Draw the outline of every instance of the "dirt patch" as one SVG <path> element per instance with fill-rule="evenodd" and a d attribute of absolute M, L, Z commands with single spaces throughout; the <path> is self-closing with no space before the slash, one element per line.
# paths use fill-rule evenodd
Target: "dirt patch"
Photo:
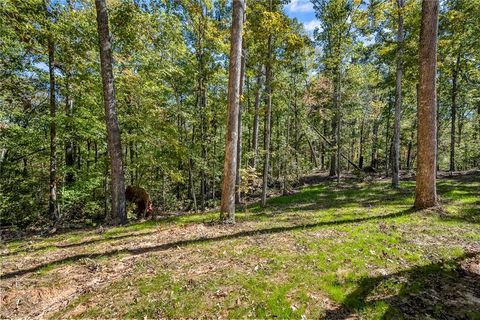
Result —
<path fill-rule="evenodd" d="M 227 257 L 221 259 L 215 258 L 215 263 L 210 259 L 206 259 L 205 251 L 184 246 L 183 243 L 197 239 L 199 244 L 206 240 L 226 236 L 234 232 L 253 231 L 256 223 L 246 222 L 234 226 L 196 224 L 181 226 L 173 226 L 167 229 L 157 228 L 154 232 L 131 234 L 127 237 L 112 238 L 108 241 L 91 241 L 99 236 L 83 238 L 84 245 L 68 246 L 63 242 L 54 244 L 52 250 L 47 253 L 41 251 L 25 252 L 21 255 L 14 255 L 2 262 L 2 277 L 15 272 L 31 269 L 36 271 L 21 273 L 17 276 L 2 279 L 0 296 L 3 306 L 1 313 L 1 318 L 11 318 L 26 317 L 32 319 L 45 317 L 64 308 L 78 296 L 93 292 L 131 273 L 139 262 L 155 257 L 160 260 L 163 267 L 179 271 L 174 274 L 181 279 L 191 279 L 193 282 L 206 275 L 224 270 L 243 272 L 254 272 L 256 267 L 267 263 L 260 260 L 253 262 Z M 249 237 L 246 246 L 268 247 L 273 243 L 293 250 L 295 242 L 288 236 L 258 234 Z M 156 251 L 157 248 L 171 243 L 180 245 L 167 246 L 165 250 Z M 129 250 L 137 250 L 135 255 L 128 254 Z M 127 256 L 122 258 L 122 250 L 126 250 Z M 243 250 L 240 246 L 235 250 Z M 107 259 L 102 259 L 103 254 Z M 117 254 L 110 256 L 112 252 Z"/>

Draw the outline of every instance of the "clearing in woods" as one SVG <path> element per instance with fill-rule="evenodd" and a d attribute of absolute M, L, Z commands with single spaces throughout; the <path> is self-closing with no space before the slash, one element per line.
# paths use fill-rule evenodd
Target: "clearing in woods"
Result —
<path fill-rule="evenodd" d="M 412 210 L 414 182 L 404 180 L 399 191 L 390 189 L 388 180 L 365 182 L 349 180 L 342 184 L 327 182 L 303 188 L 291 195 L 270 198 L 266 210 L 255 203 L 238 212 L 238 223 L 233 226 L 217 225 L 218 213 L 183 215 L 108 229 L 74 231 L 56 235 L 6 242 L 1 248 L 1 318 L 167 318 L 208 317 L 213 315 L 224 318 L 256 317 L 351 319 L 403 318 L 479 319 L 480 315 L 480 179 L 478 171 L 468 175 L 439 179 L 438 189 L 443 205 L 443 210 L 416 212 Z"/>

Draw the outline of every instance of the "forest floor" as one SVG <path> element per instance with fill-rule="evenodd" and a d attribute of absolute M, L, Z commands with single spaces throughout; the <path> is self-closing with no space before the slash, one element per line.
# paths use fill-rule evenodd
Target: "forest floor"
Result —
<path fill-rule="evenodd" d="M 391 190 L 389 179 L 364 182 L 350 180 L 339 184 L 327 181 L 299 189 L 294 194 L 270 198 L 265 210 L 255 203 L 237 213 L 237 224 L 228 226 L 216 223 L 219 213 L 193 214 L 105 229 L 76 231 L 45 237 L 36 237 L 4 243 L 0 249 L 1 269 L 1 303 L 0 318 L 200 318 L 261 318 L 398 319 L 480 319 L 480 175 L 478 171 L 473 174 L 439 179 L 438 187 L 443 209 L 413 212 L 414 181 L 403 181 L 400 190 Z"/>

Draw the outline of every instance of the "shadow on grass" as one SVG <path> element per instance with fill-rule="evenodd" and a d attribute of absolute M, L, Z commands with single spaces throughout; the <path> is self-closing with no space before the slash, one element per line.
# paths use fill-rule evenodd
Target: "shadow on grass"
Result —
<path fill-rule="evenodd" d="M 352 314 L 359 313 L 382 302 L 387 304 L 387 308 L 381 319 L 480 319 L 480 275 L 471 271 L 478 262 L 480 252 L 470 252 L 452 260 L 435 263 L 424 266 L 419 266 L 403 271 L 385 276 L 367 277 L 360 280 L 357 289 L 348 295 L 339 308 L 327 311 L 326 319 L 352 319 Z M 402 287 L 394 296 L 381 292 L 392 284 L 398 284 Z M 472 266 L 468 268 L 462 267 L 461 263 L 470 261 Z"/>
<path fill-rule="evenodd" d="M 338 187 L 335 183 L 331 184 L 306 188 L 294 194 L 281 196 L 269 199 L 267 203 L 269 209 L 282 209 L 287 208 L 291 211 L 305 210 L 305 211 L 335 208 L 343 208 L 347 206 L 352 206 L 361 207 L 376 203 L 401 204 L 405 204 L 405 198 L 413 195 L 414 188 L 407 188 L 400 190 L 394 190 L 383 184 L 378 184 L 371 186 L 365 186 L 355 183 L 345 186 Z M 248 211 L 261 213 L 264 209 L 258 204 L 253 204 L 248 207 Z M 295 205 L 302 205 L 296 209 Z M 412 205 L 408 202 L 407 205 Z"/>
<path fill-rule="evenodd" d="M 113 236 L 105 235 L 101 238 L 92 239 L 80 242 L 65 244 L 52 244 L 31 248 L 27 248 L 21 249 L 3 254 L 0 255 L 0 257 L 4 257 L 11 256 L 21 253 L 30 253 L 44 250 L 49 249 L 65 249 L 84 246 L 103 242 L 112 241 L 123 239 L 138 237 L 147 236 L 156 233 L 156 230 L 151 232 L 137 233 L 128 233 L 123 235 Z"/>
<path fill-rule="evenodd" d="M 261 229 L 242 231 L 236 233 L 223 235 L 215 237 L 204 237 L 184 240 L 147 247 L 117 249 L 101 253 L 83 254 L 76 255 L 60 259 L 32 267 L 3 274 L 0 276 L 0 280 L 8 279 L 38 271 L 44 268 L 48 268 L 67 263 L 71 263 L 85 258 L 94 259 L 105 257 L 109 257 L 121 254 L 134 255 L 138 255 L 150 252 L 155 252 L 164 251 L 172 248 L 183 247 L 199 243 L 206 243 L 246 237 L 264 234 L 271 234 L 298 230 L 305 229 L 309 229 L 324 226 L 331 226 L 365 222 L 373 220 L 377 220 L 390 219 L 414 213 L 414 209 L 408 209 L 399 212 L 383 215 L 341 220 L 327 221 L 310 224 L 295 225 L 291 226 L 276 227 Z"/>
<path fill-rule="evenodd" d="M 283 211 L 288 208 L 288 213 L 299 211 L 313 211 L 348 207 L 357 208 L 371 208 L 384 206 L 405 205 L 412 205 L 414 200 L 415 184 L 411 184 L 403 185 L 401 189 L 396 190 L 383 183 L 376 183 L 365 185 L 358 183 L 353 183 L 347 186 L 345 185 L 338 187 L 335 183 L 319 186 L 309 187 L 297 193 L 269 199 L 267 208 L 275 212 L 269 214 L 258 204 L 253 204 L 247 207 L 247 211 L 257 213 L 261 216 L 271 216 Z M 480 199 L 480 187 L 467 181 L 463 182 L 459 179 L 454 181 L 442 181 L 438 183 L 437 188 L 443 203 L 447 204 L 459 201 L 464 197 L 471 197 L 478 196 Z M 462 214 L 455 216 L 455 219 L 470 222 L 477 222 L 480 218 L 480 201 L 475 203 L 462 206 Z"/>

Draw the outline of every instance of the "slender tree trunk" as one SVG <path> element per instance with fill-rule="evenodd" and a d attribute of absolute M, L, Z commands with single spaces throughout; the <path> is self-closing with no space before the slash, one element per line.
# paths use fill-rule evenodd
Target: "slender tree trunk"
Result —
<path fill-rule="evenodd" d="M 341 74 L 340 67 L 338 67 L 336 73 L 336 80 L 334 86 L 335 86 L 334 91 L 333 103 L 335 115 L 335 120 L 336 124 L 335 129 L 335 143 L 336 147 L 335 166 L 335 172 L 337 183 L 341 182 L 340 181 L 340 176 L 341 168 L 340 170 L 341 148 L 341 134 L 340 136 L 341 128 L 341 115 L 340 104 L 341 82 Z"/>
<path fill-rule="evenodd" d="M 272 34 L 269 34 L 268 38 L 267 51 L 266 78 L 266 104 L 265 115 L 264 138 L 264 161 L 263 165 L 262 188 L 262 192 L 261 201 L 262 207 L 266 205 L 268 182 L 269 163 L 270 157 L 270 146 L 271 126 L 272 92 Z M 272 0 L 270 0 L 269 5 L 270 13 L 272 10 Z"/>
<path fill-rule="evenodd" d="M 349 161 L 347 161 L 347 171 L 350 171 L 350 162 L 353 162 L 355 159 L 354 154 L 355 156 L 355 139 L 356 135 L 355 126 L 355 122 L 353 122 L 351 126 L 352 128 L 348 156 Z"/>
<path fill-rule="evenodd" d="M 75 180 L 75 176 L 73 171 L 74 169 L 74 161 L 75 163 L 74 154 L 75 144 L 73 138 L 70 137 L 67 141 L 65 147 L 65 162 L 67 171 L 65 177 L 65 181 L 67 185 L 71 185 Z M 67 130 L 69 131 L 69 134 L 72 134 L 72 130 L 70 124 L 73 117 L 73 102 L 70 96 L 70 85 L 69 87 L 70 76 L 67 71 L 65 80 L 66 84 L 66 114 L 70 121 L 67 126 Z"/>
<path fill-rule="evenodd" d="M 337 125 L 336 115 L 332 118 L 331 129 L 331 135 L 333 138 L 332 140 L 334 145 L 332 146 L 334 147 L 331 153 L 330 160 L 330 167 L 329 176 L 334 177 L 337 171 L 336 164 L 337 166 L 337 164 L 335 148 L 337 147 L 336 141 L 336 137 Z M 336 107 L 336 99 L 334 99 L 334 110 Z"/>
<path fill-rule="evenodd" d="M 456 170 L 455 161 L 455 151 L 456 129 L 456 120 L 457 106 L 456 102 L 457 94 L 457 88 L 458 70 L 459 60 L 460 56 L 458 55 L 455 65 L 453 66 L 452 77 L 452 90 L 451 97 L 452 101 L 451 108 L 451 118 L 450 153 L 450 160 L 449 171 L 452 172 Z"/>
<path fill-rule="evenodd" d="M 403 57 L 403 43 L 404 39 L 403 14 L 404 0 L 397 0 L 398 18 L 397 41 L 397 50 L 396 73 L 396 82 L 395 105 L 395 122 L 394 127 L 393 150 L 392 177 L 392 188 L 399 188 L 400 152 L 400 134 L 402 94 Z"/>
<path fill-rule="evenodd" d="M 341 117 L 339 113 L 337 116 L 336 139 L 337 143 L 336 160 L 336 179 L 338 184 L 340 181 L 341 170 L 340 166 L 341 154 L 341 138 L 340 134 L 341 130 Z"/>
<path fill-rule="evenodd" d="M 363 156 L 363 152 L 364 136 L 363 138 L 364 132 L 364 128 L 365 116 L 363 116 L 362 119 L 360 131 L 360 135 L 359 150 L 359 162 L 358 166 L 361 170 L 363 167 L 364 158 Z"/>
<path fill-rule="evenodd" d="M 389 167 L 389 159 L 391 155 L 390 148 L 389 149 L 390 137 L 389 131 L 390 125 L 390 117 L 392 105 L 392 99 L 390 95 L 389 97 L 388 108 L 386 117 L 385 138 L 385 174 L 388 178 L 390 172 Z"/>
<path fill-rule="evenodd" d="M 87 160 L 86 158 L 87 174 L 91 173 L 90 172 L 91 154 L 91 141 L 89 138 L 87 141 Z"/>
<path fill-rule="evenodd" d="M 480 99 L 479 102 L 477 104 L 477 131 L 476 131 L 477 133 L 476 138 L 480 137 Z"/>
<path fill-rule="evenodd" d="M 372 147 L 371 158 L 371 162 L 370 166 L 375 169 L 377 166 L 377 161 L 378 163 L 377 156 L 377 152 L 378 136 L 378 132 L 379 122 L 377 117 L 374 121 L 373 126 L 373 136 Z"/>
<path fill-rule="evenodd" d="M 252 136 L 252 142 L 253 156 L 251 160 L 251 164 L 250 164 L 253 169 L 256 169 L 257 160 L 258 152 L 258 141 L 259 119 L 259 109 L 261 100 L 262 78 L 262 65 L 259 65 L 259 70 L 258 70 L 255 96 L 254 109 L 253 129 Z"/>
<path fill-rule="evenodd" d="M 325 142 L 324 142 L 322 138 L 321 149 L 322 150 L 321 157 L 321 162 L 322 170 L 325 170 L 326 168 L 325 160 L 326 148 Z M 325 119 L 323 122 L 323 135 L 326 137 L 328 133 L 327 132 L 327 123 Z"/>
<path fill-rule="evenodd" d="M 462 146 L 462 142 L 463 124 L 464 124 L 462 114 L 461 112 L 458 118 L 458 122 L 457 126 L 458 126 L 457 144 L 460 149 Z M 461 168 L 462 166 L 462 162 L 460 166 Z M 462 169 L 463 168 L 459 169 L 462 170 Z"/>
<path fill-rule="evenodd" d="M 207 104 L 207 87 L 205 61 L 205 53 L 203 43 L 203 39 L 205 39 L 206 21 L 206 7 L 203 0 L 198 1 L 200 13 L 198 23 L 198 32 L 196 46 L 196 56 L 198 64 L 197 91 L 197 106 L 199 110 L 200 118 L 200 134 L 201 156 L 202 162 L 199 168 L 200 174 L 200 207 L 203 212 L 205 209 L 205 204 L 206 176 L 205 168 L 207 164 L 207 148 L 206 144 L 207 136 L 206 138 L 207 128 L 206 110 Z"/>
<path fill-rule="evenodd" d="M 422 0 L 422 16 L 421 20 L 419 70 L 420 79 L 419 84 L 419 90 L 420 102 L 418 110 L 418 152 L 416 183 L 416 187 L 415 208 L 421 209 L 435 206 L 437 204 L 436 183 L 436 79 L 436 71 L 438 20 L 439 0 Z"/>
<path fill-rule="evenodd" d="M 311 155 L 311 161 L 316 169 L 318 169 L 318 162 L 315 149 L 314 148 L 313 144 L 307 136 L 305 134 L 305 138 L 309 147 Z"/>
<path fill-rule="evenodd" d="M 332 102 L 333 100 L 332 106 L 334 113 L 332 121 L 332 133 L 334 145 L 334 149 L 331 155 L 330 170 L 330 176 L 337 176 L 337 180 L 339 180 L 339 160 L 338 153 L 340 152 L 339 147 L 339 138 L 340 134 L 339 125 L 340 121 L 339 106 L 339 94 L 340 78 L 339 73 L 340 75 L 339 67 L 337 67 L 335 73 L 335 77 L 334 84 Z"/>
<path fill-rule="evenodd" d="M 125 187 L 123 167 L 121 140 L 117 117 L 115 93 L 112 65 L 112 46 L 109 33 L 107 8 L 105 0 L 95 0 L 97 16 L 97 26 L 99 38 L 101 67 L 101 71 L 103 86 L 103 93 L 107 132 L 107 146 L 110 159 L 111 173 L 112 202 L 111 215 L 108 220 L 115 224 L 119 223 L 123 224 L 127 223 L 127 218 L 125 204 Z"/>
<path fill-rule="evenodd" d="M 50 181 L 49 204 L 49 215 L 52 220 L 58 220 L 57 188 L 56 172 L 57 168 L 56 149 L 56 109 L 55 86 L 55 55 L 54 57 L 55 51 L 54 44 L 50 36 L 48 40 L 48 56 L 49 60 L 48 64 L 49 70 L 49 82 L 50 114 Z"/>
<path fill-rule="evenodd" d="M 242 35 L 245 4 L 245 0 L 234 0 L 233 3 L 231 41 L 229 70 L 228 93 L 228 103 L 227 126 L 225 155 L 224 172 L 222 187 L 220 218 L 223 222 L 231 223 L 235 223 L 235 188 L 237 161 L 237 143 L 240 95 L 241 71 L 242 49 Z"/>
<path fill-rule="evenodd" d="M 193 203 L 194 211 L 196 214 L 198 211 L 198 209 L 196 197 L 194 184 L 193 177 L 193 161 L 191 157 L 189 159 L 188 173 L 189 181 L 189 187 L 188 185 L 189 192 L 192 198 Z"/>
<path fill-rule="evenodd" d="M 415 119 L 413 127 L 411 133 L 410 141 L 409 141 L 407 153 L 407 161 L 406 166 L 407 164 L 407 170 L 410 170 L 411 168 L 412 161 L 411 160 L 412 151 L 413 147 L 414 137 L 414 133 L 416 129 L 417 123 L 416 119 Z"/>
<path fill-rule="evenodd" d="M 241 67 L 240 79 L 239 90 L 239 95 L 238 118 L 238 125 L 237 148 L 237 152 L 236 175 L 236 184 L 235 203 L 240 205 L 241 201 L 241 187 L 240 189 L 241 181 L 241 176 L 240 172 L 242 155 L 242 102 L 243 90 L 245 71 L 245 62 L 246 58 L 245 54 L 246 54 L 245 50 L 242 50 Z"/>
<path fill-rule="evenodd" d="M 480 99 L 477 104 L 477 128 L 474 134 L 474 141 L 478 141 L 478 140 L 480 137 Z M 479 151 L 477 148 L 477 155 L 475 158 L 474 162 L 474 166 L 479 167 L 480 169 L 480 162 Z"/>

